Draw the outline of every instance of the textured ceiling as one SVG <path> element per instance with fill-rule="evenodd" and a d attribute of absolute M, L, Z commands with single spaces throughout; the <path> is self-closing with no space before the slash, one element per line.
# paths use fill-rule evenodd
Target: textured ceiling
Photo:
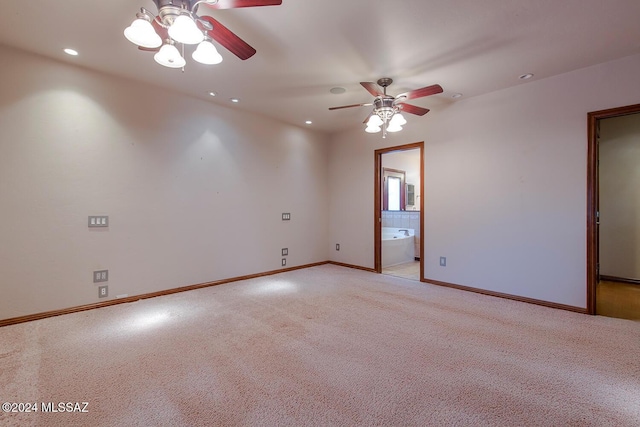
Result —
<path fill-rule="evenodd" d="M 533 73 L 535 80 L 634 54 L 640 53 L 640 1 L 636 0 L 396 0 L 284 0 L 281 6 L 206 11 L 255 48 L 258 54 L 243 62 L 219 46 L 224 61 L 220 65 L 206 66 L 196 63 L 188 55 L 185 71 L 164 68 L 154 62 L 152 53 L 138 51 L 122 34 L 141 6 L 157 12 L 152 0 L 115 0 L 101 1 L 71 0 L 39 0 L 31 2 L 3 1 L 0 17 L 0 43 L 110 74 L 145 82 L 241 110 L 251 111 L 299 126 L 312 119 L 314 129 L 329 133 L 360 125 L 370 109 L 366 107 L 328 112 L 328 107 L 372 101 L 372 97 L 357 83 L 387 76 L 395 80 L 388 92 L 393 94 L 437 83 L 444 87 L 444 93 L 412 102 L 427 108 L 455 101 L 450 95 L 457 93 L 470 97 L 527 82 L 517 79 L 520 74 Z M 72 58 L 61 51 L 66 47 L 77 49 L 81 55 Z M 330 94 L 329 88 L 342 86 L 348 90 L 340 95 Z M 409 121 L 430 119 L 427 115 L 406 117 Z M 241 98 L 240 104 L 230 104 L 230 97 Z M 207 95 L 208 91 L 218 92 L 216 99 Z"/>

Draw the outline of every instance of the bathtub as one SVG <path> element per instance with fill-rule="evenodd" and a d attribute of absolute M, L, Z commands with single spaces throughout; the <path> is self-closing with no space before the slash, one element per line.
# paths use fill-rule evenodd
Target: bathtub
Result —
<path fill-rule="evenodd" d="M 382 268 L 401 264 L 415 261 L 415 254 L 414 239 L 415 233 L 414 229 L 385 227 L 382 227 Z M 406 232 L 399 230 L 408 230 Z"/>

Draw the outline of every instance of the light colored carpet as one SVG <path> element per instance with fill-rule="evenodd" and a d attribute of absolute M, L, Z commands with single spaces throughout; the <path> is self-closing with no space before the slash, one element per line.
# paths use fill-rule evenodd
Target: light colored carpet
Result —
<path fill-rule="evenodd" d="M 640 426 L 640 322 L 577 314 L 429 285 L 418 282 L 330 265 L 326 265 L 277 275 L 0 328 L 0 399 L 4 402 L 89 402 L 88 413 L 0 413 L 0 425 L 41 426 L 177 426 L 214 425 L 235 426 L 372 425 L 397 426 Z"/>

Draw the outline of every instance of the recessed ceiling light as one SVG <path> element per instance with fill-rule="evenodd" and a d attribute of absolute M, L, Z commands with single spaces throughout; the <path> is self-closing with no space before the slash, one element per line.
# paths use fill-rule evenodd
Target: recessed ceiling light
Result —
<path fill-rule="evenodd" d="M 452 95 L 452 98 L 459 98 L 463 96 L 461 93 L 456 93 Z"/>
<path fill-rule="evenodd" d="M 307 120 L 305 123 L 308 125 L 311 125 L 313 122 L 311 120 Z"/>
<path fill-rule="evenodd" d="M 213 91 L 209 91 L 208 94 L 209 95 L 213 97 L 214 97 L 218 94 L 217 93 Z"/>
<path fill-rule="evenodd" d="M 335 88 L 331 88 L 330 91 L 333 94 L 342 94 L 346 92 L 346 89 L 342 87 L 333 87 Z"/>
<path fill-rule="evenodd" d="M 67 54 L 73 56 L 77 56 L 78 54 L 79 53 L 75 50 L 69 48 L 65 48 L 64 51 Z"/>
<path fill-rule="evenodd" d="M 531 78 L 535 75 L 531 73 L 527 73 L 520 76 L 519 75 L 519 79 L 526 80 Z"/>
<path fill-rule="evenodd" d="M 234 103 L 238 103 L 240 100 L 237 98 L 230 98 L 230 101 Z"/>

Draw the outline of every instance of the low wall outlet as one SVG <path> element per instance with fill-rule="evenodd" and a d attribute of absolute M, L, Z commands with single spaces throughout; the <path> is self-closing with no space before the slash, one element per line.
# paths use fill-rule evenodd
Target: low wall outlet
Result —
<path fill-rule="evenodd" d="M 291 219 L 291 214 L 289 213 L 282 213 L 282 219 L 283 221 L 287 221 Z"/>
<path fill-rule="evenodd" d="M 99 298 L 103 298 L 108 297 L 108 285 L 98 286 L 98 296 Z"/>
<path fill-rule="evenodd" d="M 288 248 L 282 248 L 282 256 L 288 256 Z"/>
<path fill-rule="evenodd" d="M 89 216 L 88 219 L 88 227 L 92 228 L 95 227 L 108 227 L 109 225 L 109 217 L 107 216 Z"/>
<path fill-rule="evenodd" d="M 441 266 L 445 267 L 446 265 L 446 257 L 440 257 L 439 264 Z"/>
<path fill-rule="evenodd" d="M 280 265 L 285 266 L 286 266 L 286 259 L 284 258 L 282 258 L 282 264 Z"/>
<path fill-rule="evenodd" d="M 101 270 L 99 271 L 94 271 L 93 274 L 93 283 L 106 282 L 108 281 L 108 270 Z"/>
<path fill-rule="evenodd" d="M 340 244 L 336 243 L 336 251 L 340 251 Z"/>

